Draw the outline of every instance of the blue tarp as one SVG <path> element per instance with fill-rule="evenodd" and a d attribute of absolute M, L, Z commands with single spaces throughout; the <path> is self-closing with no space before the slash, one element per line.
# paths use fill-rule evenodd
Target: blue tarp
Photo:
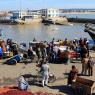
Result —
<path fill-rule="evenodd" d="M 0 55 L 4 54 L 3 53 L 3 51 L 1 47 L 0 48 Z"/>
<path fill-rule="evenodd" d="M 14 64 L 15 61 L 13 60 L 16 60 L 16 62 L 20 62 L 21 60 L 21 56 L 20 55 L 16 55 L 12 57 L 6 61 L 6 65 L 7 64 L 11 65 Z"/>

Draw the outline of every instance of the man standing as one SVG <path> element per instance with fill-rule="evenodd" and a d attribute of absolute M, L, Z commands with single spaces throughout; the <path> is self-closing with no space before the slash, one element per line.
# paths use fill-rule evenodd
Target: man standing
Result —
<path fill-rule="evenodd" d="M 83 47 L 81 47 L 80 56 L 81 54 L 81 63 L 83 59 L 87 57 L 88 57 L 88 53 L 86 45 L 83 45 Z"/>
<path fill-rule="evenodd" d="M 95 59 L 91 57 L 90 57 L 88 61 L 88 72 L 89 76 L 92 76 L 93 74 L 93 67 L 95 63 Z"/>
<path fill-rule="evenodd" d="M 89 58 L 87 57 L 85 58 L 83 58 L 82 61 L 82 75 L 86 75 L 87 74 L 88 64 Z"/>
<path fill-rule="evenodd" d="M 45 60 L 44 61 L 41 67 L 42 79 L 42 85 L 44 88 L 45 84 L 47 87 L 48 83 L 49 73 L 49 66 Z"/>

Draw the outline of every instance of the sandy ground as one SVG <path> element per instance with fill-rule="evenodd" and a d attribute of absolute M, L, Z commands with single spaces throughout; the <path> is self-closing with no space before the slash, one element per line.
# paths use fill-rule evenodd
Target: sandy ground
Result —
<path fill-rule="evenodd" d="M 48 84 L 48 87 L 44 86 L 46 87 L 41 87 L 41 83 L 35 84 L 36 85 L 31 85 L 29 86 L 29 90 L 31 90 L 33 92 L 40 91 L 52 93 L 60 93 L 66 95 L 74 95 L 72 90 L 71 88 L 67 86 L 67 75 L 65 75 L 65 73 L 69 73 L 70 70 L 72 65 L 76 65 L 77 69 L 78 68 L 80 74 L 81 72 L 81 62 L 78 61 L 74 63 L 69 63 L 68 65 L 62 64 L 51 64 L 51 63 L 49 64 L 50 68 L 50 72 L 54 73 L 57 79 L 55 82 L 51 83 Z M 37 63 L 31 63 L 27 65 L 26 65 L 22 63 L 18 63 L 18 64 L 13 66 L 7 65 L 2 65 L 1 62 L 2 64 L 2 60 L 0 60 L 0 82 L 0 86 L 5 85 L 13 84 L 14 86 L 13 82 L 14 83 L 18 80 L 15 78 L 18 78 L 21 74 L 25 75 L 23 74 L 31 74 L 35 75 L 37 74 L 36 67 L 37 69 L 36 64 Z M 90 76 L 81 76 L 86 78 L 89 79 L 94 80 L 95 82 L 95 64 L 94 67 L 94 75 L 89 77 Z M 10 79 L 11 81 L 11 82 L 9 81 Z M 14 82 L 13 80 L 14 78 Z"/>

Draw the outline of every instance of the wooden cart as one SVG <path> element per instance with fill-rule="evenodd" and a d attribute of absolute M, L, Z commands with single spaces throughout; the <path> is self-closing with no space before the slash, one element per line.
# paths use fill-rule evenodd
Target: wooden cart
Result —
<path fill-rule="evenodd" d="M 76 82 L 74 82 L 72 83 L 72 87 L 74 90 L 76 95 L 90 95 L 94 94 L 95 95 L 95 81 L 89 80 L 84 78 L 78 77 L 77 76 Z"/>

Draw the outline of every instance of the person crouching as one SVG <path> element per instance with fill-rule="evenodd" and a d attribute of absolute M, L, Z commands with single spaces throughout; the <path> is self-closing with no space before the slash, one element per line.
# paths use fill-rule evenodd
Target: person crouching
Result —
<path fill-rule="evenodd" d="M 71 85 L 73 81 L 74 82 L 75 82 L 78 74 L 78 71 L 76 67 L 74 66 L 76 65 L 72 65 L 72 68 L 69 74 L 68 79 L 68 85 Z"/>
<path fill-rule="evenodd" d="M 28 88 L 28 83 L 23 76 L 20 76 L 18 80 L 18 88 L 21 90 L 27 90 Z"/>

